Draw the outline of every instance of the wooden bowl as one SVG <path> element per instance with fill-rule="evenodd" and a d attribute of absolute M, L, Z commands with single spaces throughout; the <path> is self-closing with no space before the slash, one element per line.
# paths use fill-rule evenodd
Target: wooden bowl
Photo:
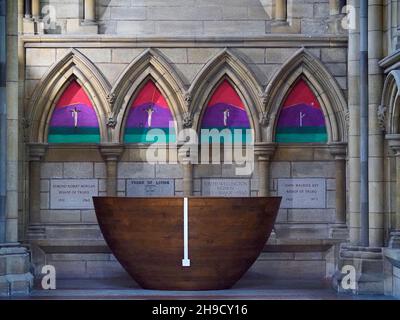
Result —
<path fill-rule="evenodd" d="M 234 198 L 188 197 L 188 224 L 187 249 L 190 266 L 183 267 L 184 251 L 184 198 L 132 198 L 110 197 L 94 197 L 93 199 L 98 221 L 106 242 L 117 259 L 126 270 L 142 288 L 158 290 L 217 290 L 230 288 L 241 278 L 257 259 L 270 235 L 279 209 L 281 198 L 276 197 Z"/>

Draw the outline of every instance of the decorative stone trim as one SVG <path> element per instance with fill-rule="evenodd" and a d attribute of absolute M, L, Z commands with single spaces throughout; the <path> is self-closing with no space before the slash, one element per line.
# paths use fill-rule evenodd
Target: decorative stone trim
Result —
<path fill-rule="evenodd" d="M 400 70 L 392 70 L 387 76 L 384 85 L 382 96 L 381 104 L 378 110 L 378 118 L 382 129 L 389 135 L 396 134 L 400 133 L 400 103 L 399 99 L 400 77 Z"/>

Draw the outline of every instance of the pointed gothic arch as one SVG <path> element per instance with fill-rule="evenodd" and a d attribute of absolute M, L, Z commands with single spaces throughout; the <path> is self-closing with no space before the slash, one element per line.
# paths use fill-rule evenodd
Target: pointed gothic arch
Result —
<path fill-rule="evenodd" d="M 381 122 L 381 126 L 389 135 L 400 134 L 400 96 L 399 98 L 400 90 L 400 70 L 392 70 L 387 76 L 384 85 L 380 110 L 378 110 L 378 116 Z"/>
<path fill-rule="evenodd" d="M 182 115 L 186 112 L 185 101 L 185 88 L 182 81 L 176 72 L 168 63 L 164 57 L 157 51 L 153 49 L 147 49 L 140 55 L 131 62 L 117 80 L 115 86 L 112 88 L 111 93 L 113 108 L 113 116 L 117 123 L 115 133 L 113 137 L 113 142 L 123 142 L 124 130 L 125 121 L 128 115 L 132 102 L 144 84 L 149 80 L 153 81 L 156 86 L 165 98 L 173 114 L 174 119 L 177 124 L 176 130 L 180 130 L 183 128 L 182 119 Z"/>
<path fill-rule="evenodd" d="M 132 98 L 122 122 L 121 138 L 123 142 L 128 144 L 141 143 L 143 144 L 154 143 L 155 136 L 149 136 L 151 130 L 156 129 L 157 135 L 163 131 L 165 135 L 165 140 L 156 142 L 161 143 L 174 143 L 176 139 L 176 127 L 170 127 L 171 123 L 174 119 L 171 109 L 163 94 L 151 77 L 147 77 L 137 89 Z"/>
<path fill-rule="evenodd" d="M 227 80 L 234 88 L 242 100 L 245 106 L 251 126 L 255 133 L 254 142 L 261 141 L 261 129 L 259 123 L 259 114 L 262 110 L 261 95 L 262 97 L 262 89 L 253 73 L 248 69 L 242 59 L 235 55 L 228 49 L 224 49 L 208 62 L 202 69 L 195 78 L 189 90 L 191 101 L 189 111 L 193 118 L 193 127 L 200 131 L 203 115 L 206 107 L 214 91 L 223 80 Z"/>
<path fill-rule="evenodd" d="M 45 74 L 35 89 L 29 105 L 29 119 L 31 123 L 29 134 L 30 142 L 39 143 L 47 143 L 48 127 L 55 105 L 64 91 L 72 81 L 76 81 L 84 90 L 91 101 L 97 116 L 100 129 L 101 142 L 108 142 L 107 119 L 111 111 L 107 99 L 110 86 L 103 76 L 98 70 L 85 56 L 75 49 L 71 49 Z"/>
<path fill-rule="evenodd" d="M 265 112 L 269 120 L 266 139 L 270 142 L 274 141 L 276 127 L 282 104 L 293 85 L 299 78 L 303 78 L 311 89 L 321 105 L 325 120 L 328 137 L 328 143 L 337 142 L 345 142 L 347 139 L 347 127 L 345 117 L 347 106 L 343 93 L 335 79 L 325 67 L 320 60 L 316 58 L 304 48 L 302 48 L 292 56 L 274 76 L 268 85 L 265 93 L 266 101 Z"/>

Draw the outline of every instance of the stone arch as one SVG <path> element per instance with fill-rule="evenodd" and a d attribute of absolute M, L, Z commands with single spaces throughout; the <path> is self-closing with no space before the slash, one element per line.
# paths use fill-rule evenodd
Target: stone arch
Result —
<path fill-rule="evenodd" d="M 378 116 L 380 120 L 382 129 L 386 130 L 386 133 L 391 135 L 396 134 L 400 134 L 400 102 L 399 98 L 400 78 L 400 71 L 394 70 L 389 73 L 386 78 L 384 85 L 380 110 L 378 110 Z"/>
<path fill-rule="evenodd" d="M 154 49 L 147 49 L 142 54 L 132 61 L 121 75 L 120 75 L 111 91 L 111 96 L 113 108 L 113 116 L 116 121 L 116 129 L 113 138 L 113 142 L 122 142 L 125 120 L 128 114 L 132 102 L 141 88 L 147 81 L 151 79 L 164 96 L 170 107 L 177 125 L 177 131 L 181 130 L 183 127 L 182 115 L 186 113 L 185 100 L 185 88 L 180 78 L 173 68 L 169 65 L 167 61 L 159 52 Z"/>
<path fill-rule="evenodd" d="M 262 110 L 262 104 L 261 100 L 262 94 L 262 90 L 254 75 L 246 66 L 242 59 L 235 55 L 228 49 L 224 49 L 208 62 L 197 75 L 192 84 L 189 90 L 189 94 L 191 98 L 189 112 L 193 118 L 193 127 L 199 130 L 201 126 L 202 116 L 209 100 L 213 92 L 225 78 L 230 82 L 237 92 L 245 105 L 251 125 L 255 133 L 254 142 L 261 141 L 261 128 L 259 122 L 259 114 Z"/>
<path fill-rule="evenodd" d="M 97 69 L 85 56 L 75 49 L 71 49 L 45 74 L 37 86 L 31 99 L 29 107 L 29 119 L 31 123 L 29 135 L 30 142 L 37 143 L 47 143 L 48 125 L 55 105 L 61 95 L 69 84 L 74 80 L 83 88 L 90 99 L 97 114 L 100 130 L 101 142 L 108 142 L 109 136 L 107 126 L 107 119 L 111 112 L 107 99 L 110 86 L 109 84 Z"/>
<path fill-rule="evenodd" d="M 291 88 L 301 76 L 305 80 L 317 98 L 322 107 L 326 123 L 326 127 L 328 135 L 328 143 L 337 142 L 345 142 L 347 139 L 347 127 L 345 118 L 345 114 L 347 109 L 344 95 L 337 82 L 320 60 L 316 58 L 303 47 L 291 57 L 273 77 L 267 87 L 265 95 L 266 103 L 265 112 L 269 120 L 268 127 L 266 131 L 266 141 L 270 142 L 274 141 L 275 135 L 275 130 L 278 119 L 281 106 Z"/>

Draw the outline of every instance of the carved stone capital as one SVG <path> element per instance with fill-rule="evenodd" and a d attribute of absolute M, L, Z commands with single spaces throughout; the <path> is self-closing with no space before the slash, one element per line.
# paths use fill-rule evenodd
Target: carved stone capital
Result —
<path fill-rule="evenodd" d="M 48 147 L 48 144 L 40 143 L 32 143 L 28 145 L 29 147 L 29 161 L 41 161 L 45 155 Z"/>
<path fill-rule="evenodd" d="M 100 152 L 103 157 L 105 160 L 106 161 L 118 161 L 124 150 L 124 148 L 122 145 L 118 144 L 114 144 L 110 143 L 111 144 L 102 144 L 100 147 Z"/>
<path fill-rule="evenodd" d="M 197 163 L 198 159 L 198 155 L 199 149 L 198 151 L 199 146 L 195 144 L 191 145 L 185 144 L 186 145 L 179 146 L 178 149 L 178 159 L 180 163 L 185 164 L 192 164 Z"/>
<path fill-rule="evenodd" d="M 270 161 L 270 160 L 273 156 L 276 150 L 277 146 L 277 144 L 275 143 L 256 143 L 254 146 L 254 150 L 256 158 L 257 156 L 258 161 Z"/>
<path fill-rule="evenodd" d="M 347 143 L 341 142 L 335 142 L 330 144 L 329 145 L 329 150 L 331 154 L 335 159 L 336 160 L 344 160 L 346 159 L 347 149 Z"/>
<path fill-rule="evenodd" d="M 386 135 L 385 138 L 388 142 L 389 146 L 397 157 L 399 157 L 400 155 L 400 134 L 389 134 L 391 135 Z"/>

